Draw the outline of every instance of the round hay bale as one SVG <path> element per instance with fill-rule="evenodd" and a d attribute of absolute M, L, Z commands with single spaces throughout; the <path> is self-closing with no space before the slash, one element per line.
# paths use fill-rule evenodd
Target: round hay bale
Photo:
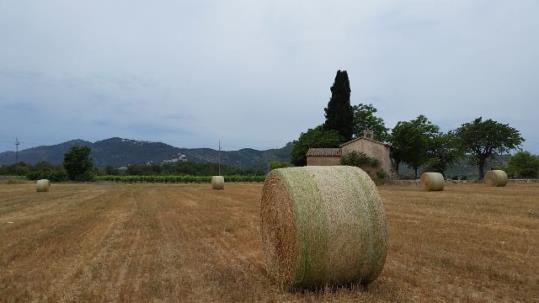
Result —
<path fill-rule="evenodd" d="M 421 175 L 420 180 L 420 184 L 425 190 L 430 191 L 443 191 L 444 187 L 445 180 L 442 174 L 437 172 L 426 172 Z"/>
<path fill-rule="evenodd" d="M 484 181 L 487 185 L 497 187 L 502 187 L 506 185 L 508 180 L 508 177 L 505 171 L 501 170 L 491 170 L 487 172 L 485 176 Z"/>
<path fill-rule="evenodd" d="M 272 170 L 267 176 L 264 184 L 261 202 L 261 228 L 263 247 L 268 274 L 280 285 L 291 288 L 318 288 L 327 285 L 341 285 L 356 282 L 366 284 L 376 279 L 383 269 L 388 247 L 388 233 L 383 204 L 374 183 L 364 171 L 356 167 L 346 166 L 308 166 Z"/>
<path fill-rule="evenodd" d="M 212 176 L 211 180 L 212 188 L 215 190 L 223 190 L 224 188 L 224 177 L 222 176 Z"/>
<path fill-rule="evenodd" d="M 41 180 L 37 180 L 36 184 L 36 188 L 37 192 L 48 192 L 50 187 L 50 181 L 46 179 L 39 179 Z"/>

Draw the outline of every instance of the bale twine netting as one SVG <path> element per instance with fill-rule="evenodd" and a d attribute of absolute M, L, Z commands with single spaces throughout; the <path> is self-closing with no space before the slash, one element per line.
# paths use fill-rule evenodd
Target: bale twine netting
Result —
<path fill-rule="evenodd" d="M 383 269 L 388 247 L 388 233 L 383 205 L 374 183 L 364 171 L 356 167 L 344 166 L 310 166 L 302 167 L 277 169 L 270 172 L 265 180 L 261 202 L 261 228 L 263 247 L 268 273 L 279 285 L 290 288 L 315 288 L 356 283 L 366 284 L 374 281 Z"/>
<path fill-rule="evenodd" d="M 485 183 L 490 186 L 501 187 L 505 186 L 507 184 L 508 178 L 508 177 L 505 171 L 501 170 L 491 170 L 486 173 L 486 174 L 484 178 Z"/>
<path fill-rule="evenodd" d="M 48 192 L 50 187 L 50 181 L 46 179 L 39 179 L 41 180 L 37 180 L 36 184 L 36 188 L 37 192 Z"/>
<path fill-rule="evenodd" d="M 211 180 L 212 188 L 215 190 L 223 190 L 224 188 L 224 177 L 222 176 L 212 176 Z"/>
<path fill-rule="evenodd" d="M 429 191 L 443 191 L 444 187 L 445 180 L 442 174 L 437 172 L 426 172 L 421 175 L 420 180 L 420 184 L 424 190 Z"/>

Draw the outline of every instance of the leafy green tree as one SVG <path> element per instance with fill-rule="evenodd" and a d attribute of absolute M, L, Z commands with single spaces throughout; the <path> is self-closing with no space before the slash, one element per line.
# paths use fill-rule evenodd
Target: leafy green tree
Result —
<path fill-rule="evenodd" d="M 439 133 L 439 127 L 433 124 L 424 116 L 420 115 L 415 119 L 408 121 L 399 121 L 392 131 L 391 140 L 391 155 L 396 166 L 396 172 L 398 173 L 399 163 L 404 162 L 413 168 L 415 173 L 415 177 L 417 179 L 419 167 L 428 161 L 428 151 L 430 144 L 432 138 Z"/>
<path fill-rule="evenodd" d="M 487 160 L 493 157 L 510 151 L 519 147 L 524 140 L 521 136 L 518 130 L 506 124 L 500 123 L 491 119 L 484 120 L 480 117 L 471 122 L 462 124 L 462 126 L 457 129 L 455 133 L 458 138 L 460 146 L 464 152 L 471 155 L 473 163 L 477 165 L 480 179 L 484 178 L 484 169 Z"/>
<path fill-rule="evenodd" d="M 442 173 L 445 177 L 445 172 L 449 166 L 453 165 L 458 159 L 462 157 L 462 153 L 458 146 L 456 137 L 453 132 L 445 133 L 434 134 L 429 141 L 429 146 L 427 152 L 428 159 L 427 164 L 427 170 L 432 171 L 436 171 Z"/>
<path fill-rule="evenodd" d="M 399 121 L 393 129 L 392 131 L 390 155 L 393 159 L 395 166 L 396 173 L 399 174 L 399 168 L 401 163 L 417 163 L 416 167 L 418 167 L 424 162 L 423 159 L 426 159 L 427 142 L 422 137 L 418 129 L 409 121 Z M 417 178 L 417 170 L 416 168 L 415 173 Z"/>
<path fill-rule="evenodd" d="M 291 152 L 291 163 L 297 166 L 302 166 L 306 165 L 306 154 L 309 148 L 326 148 L 337 147 L 344 142 L 344 138 L 335 130 L 330 130 L 326 129 L 322 126 L 317 126 L 316 128 L 310 129 L 305 132 L 300 134 L 298 140 L 294 141 L 294 145 Z"/>
<path fill-rule="evenodd" d="M 331 90 L 332 96 L 325 110 L 325 116 L 326 120 L 324 124 L 324 127 L 329 130 L 336 130 L 343 138 L 346 141 L 351 140 L 353 133 L 353 123 L 354 116 L 353 109 L 350 103 L 350 94 L 351 92 L 349 80 L 347 72 L 338 70 Z"/>
<path fill-rule="evenodd" d="M 509 174 L 518 178 L 537 178 L 539 175 L 539 156 L 534 156 L 529 152 L 525 151 L 521 151 L 514 154 L 510 159 L 508 163 L 507 169 Z"/>
<path fill-rule="evenodd" d="M 390 138 L 391 144 L 392 144 L 390 150 L 390 157 L 395 170 L 396 174 L 399 175 L 399 172 L 400 164 L 403 163 L 403 158 L 405 151 L 403 147 L 405 146 L 400 142 L 398 142 L 404 138 L 400 136 L 401 135 L 395 133 L 395 127 L 393 130 L 394 135 L 392 134 Z M 399 131 L 401 131 L 400 128 Z"/>
<path fill-rule="evenodd" d="M 372 130 L 374 133 L 374 138 L 380 141 L 385 142 L 389 140 L 388 128 L 385 127 L 385 124 L 383 119 L 374 115 L 378 110 L 371 104 L 363 104 L 362 103 L 353 106 L 353 125 L 354 135 L 360 138 L 365 130 Z"/>
<path fill-rule="evenodd" d="M 89 181 L 93 179 L 94 172 L 93 169 L 93 163 L 90 157 L 91 148 L 85 146 L 76 145 L 71 147 L 69 151 L 64 154 L 64 158 L 63 165 L 66 171 L 69 180 L 78 181 Z"/>

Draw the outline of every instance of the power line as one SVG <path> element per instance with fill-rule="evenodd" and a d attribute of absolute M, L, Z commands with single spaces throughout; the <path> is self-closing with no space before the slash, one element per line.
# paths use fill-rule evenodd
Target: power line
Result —
<path fill-rule="evenodd" d="M 16 138 L 15 143 L 16 148 L 15 157 L 15 164 L 18 163 L 18 157 L 19 145 L 21 144 L 19 140 L 17 139 L 19 138 Z"/>

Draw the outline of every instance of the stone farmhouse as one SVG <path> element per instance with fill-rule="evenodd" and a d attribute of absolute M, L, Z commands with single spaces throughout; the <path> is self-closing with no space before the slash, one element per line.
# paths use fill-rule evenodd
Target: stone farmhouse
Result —
<path fill-rule="evenodd" d="M 380 163 L 380 168 L 389 176 L 393 175 L 390 157 L 390 146 L 373 138 L 373 131 L 364 131 L 363 136 L 351 140 L 342 144 L 337 148 L 310 148 L 306 154 L 308 166 L 323 166 L 340 165 L 341 157 L 354 151 L 363 153 L 370 157 L 377 159 Z"/>

